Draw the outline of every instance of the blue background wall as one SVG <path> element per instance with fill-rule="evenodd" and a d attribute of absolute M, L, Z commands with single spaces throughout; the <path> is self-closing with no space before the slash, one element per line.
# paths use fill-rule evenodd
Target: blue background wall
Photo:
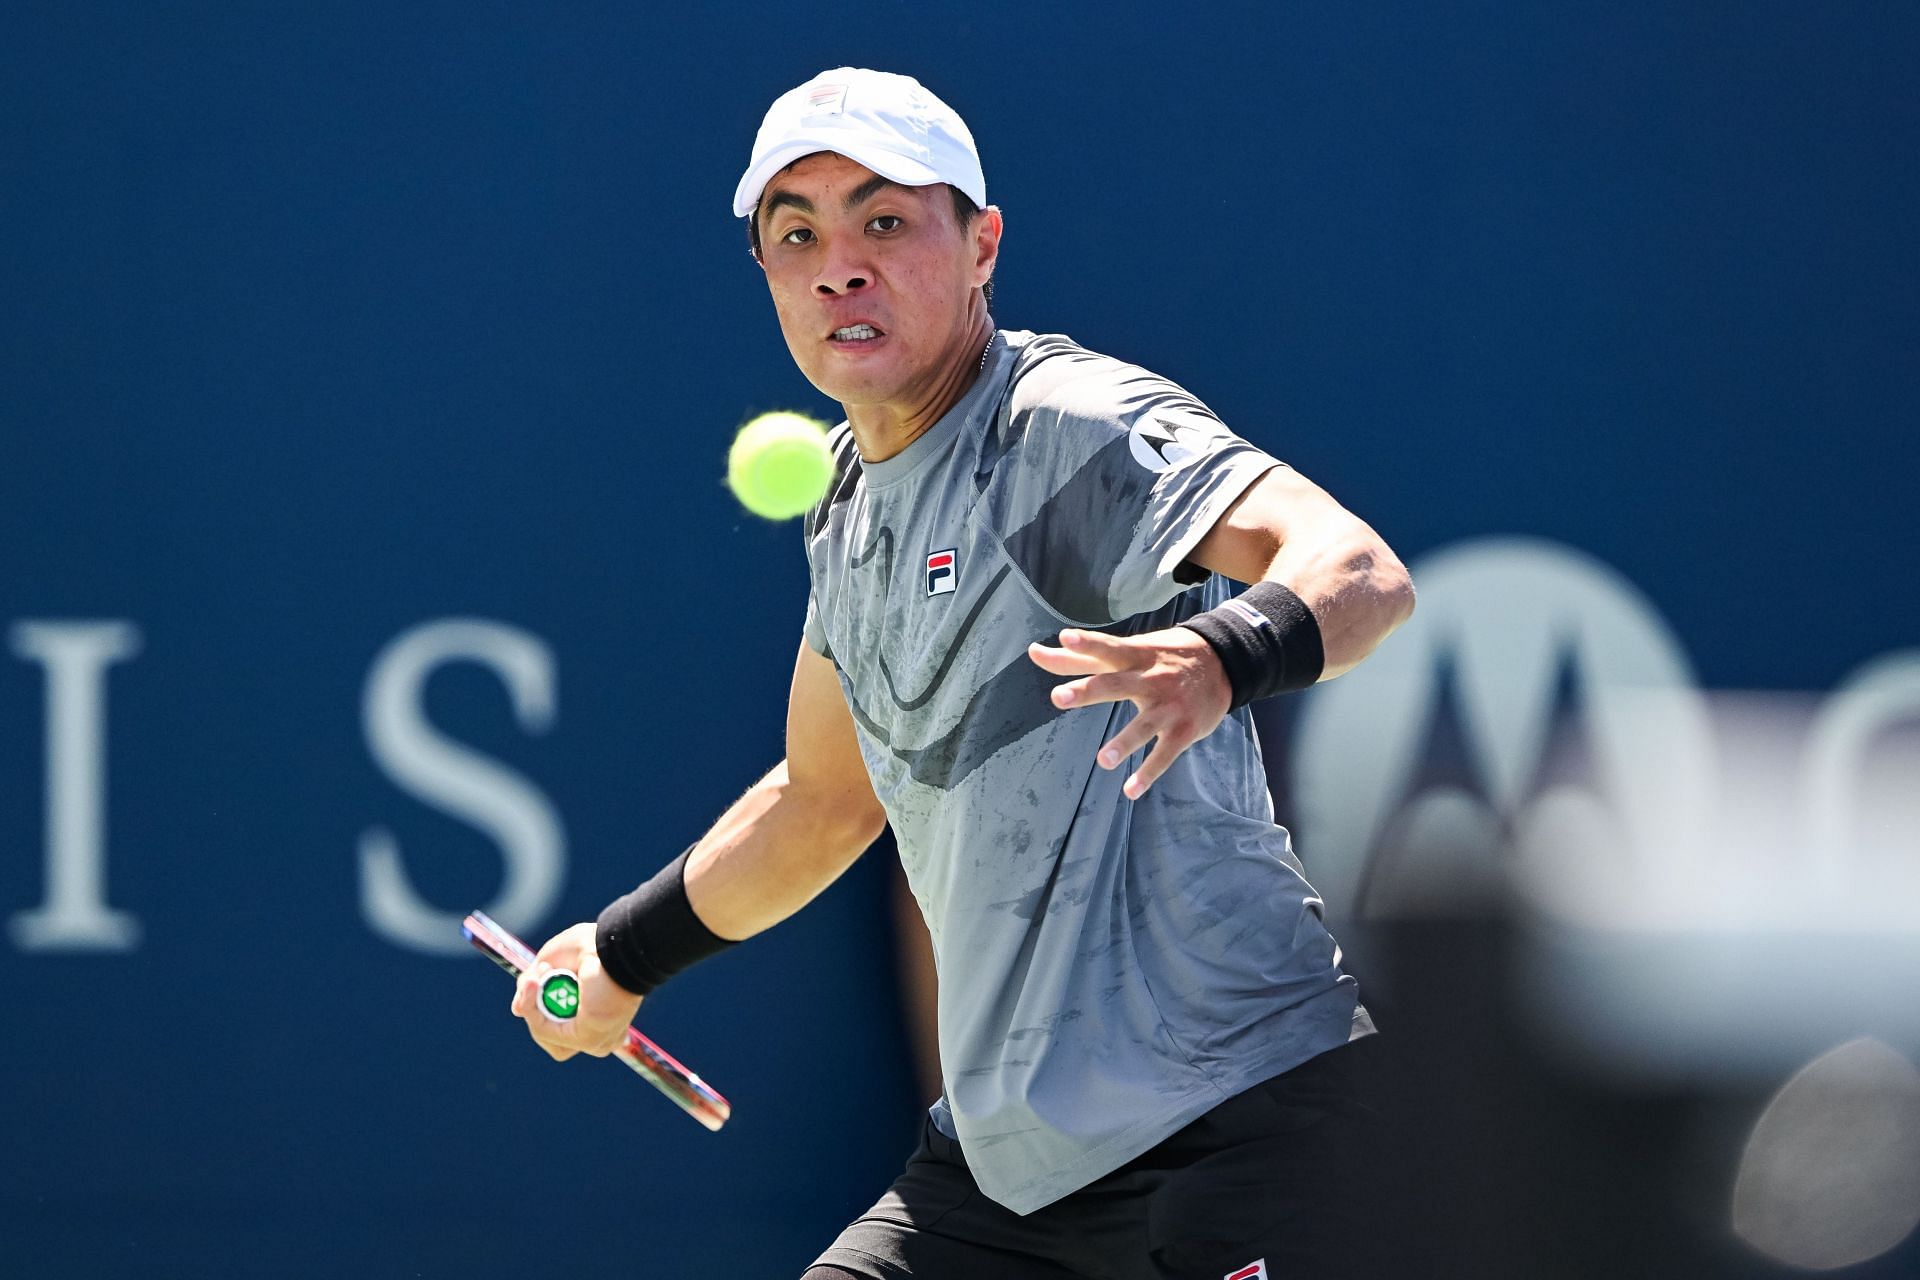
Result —
<path fill-rule="evenodd" d="M 35 950 L 0 938 L 12 995 L 0 1043 L 0 1259 L 31 1275 L 214 1274 L 558 1274 L 625 1251 L 660 1275 L 794 1273 L 898 1168 L 921 1106 L 901 1044 L 881 858 L 869 858 L 811 910 L 651 1001 L 645 1026 L 733 1098 L 739 1118 L 710 1137 L 610 1064 L 550 1065 L 506 1016 L 506 981 L 476 959 L 424 956 L 381 938 L 362 918 L 355 846 L 368 827 L 390 829 L 422 894 L 447 911 L 489 900 L 502 876 L 491 838 L 400 791 L 369 754 L 359 704 L 374 655 L 405 629 L 446 616 L 494 619 L 550 648 L 558 694 L 551 728 L 527 732 L 493 673 L 454 664 L 427 688 L 433 723 L 537 785 L 565 826 L 567 877 L 536 942 L 665 862 L 780 753 L 784 693 L 806 589 L 796 530 L 743 516 L 718 483 L 731 429 L 771 406 L 833 412 L 791 367 L 728 199 L 765 104 L 818 69 L 849 62 L 916 73 L 968 117 L 1007 222 L 996 317 L 1138 360 L 1189 385 L 1239 430 L 1331 488 L 1409 557 L 1483 533 L 1535 534 L 1586 549 L 1657 601 L 1708 685 L 1817 691 L 1920 634 L 1920 605 L 1888 557 L 1911 557 L 1920 106 L 1910 79 L 1920 11 L 1904 5 L 863 6 L 682 8 L 526 3 L 288 6 L 11 5 L 0 36 L 0 621 L 126 619 L 142 647 L 107 676 L 108 898 L 143 924 L 134 950 Z M 29 911 L 44 895 L 42 670 L 0 659 L 0 913 Z"/>

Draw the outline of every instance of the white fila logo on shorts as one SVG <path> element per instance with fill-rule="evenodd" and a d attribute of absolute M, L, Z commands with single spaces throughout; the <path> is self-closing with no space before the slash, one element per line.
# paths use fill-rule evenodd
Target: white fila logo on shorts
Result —
<path fill-rule="evenodd" d="M 928 554 L 926 561 L 926 595 L 930 597 L 954 592 L 957 585 L 957 549 L 946 549 Z"/>
<path fill-rule="evenodd" d="M 1225 1276 L 1223 1280 L 1269 1280 L 1268 1273 L 1263 1258 Z"/>

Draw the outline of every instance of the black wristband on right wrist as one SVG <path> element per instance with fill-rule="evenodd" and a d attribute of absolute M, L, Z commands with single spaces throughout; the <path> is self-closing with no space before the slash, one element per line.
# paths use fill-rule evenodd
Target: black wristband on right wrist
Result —
<path fill-rule="evenodd" d="M 693 911 L 685 889 L 685 868 L 692 851 L 691 847 L 653 877 L 603 910 L 597 919 L 596 948 L 603 971 L 619 985 L 635 995 L 647 996 L 674 974 L 737 943 L 714 934 Z"/>

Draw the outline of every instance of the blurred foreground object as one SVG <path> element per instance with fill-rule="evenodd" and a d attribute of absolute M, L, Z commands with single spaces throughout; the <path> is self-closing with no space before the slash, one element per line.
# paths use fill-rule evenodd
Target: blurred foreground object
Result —
<path fill-rule="evenodd" d="M 1827 1271 L 1876 1257 L 1900 1244 L 1920 1221 L 1920 1071 L 1897 1051 L 1869 1037 L 1838 1045 L 1803 1068 L 1773 1097 L 1754 1129 L 1743 1156 L 1733 1194 L 1732 1223 L 1735 1233 L 1753 1248 L 1790 1265 Z"/>

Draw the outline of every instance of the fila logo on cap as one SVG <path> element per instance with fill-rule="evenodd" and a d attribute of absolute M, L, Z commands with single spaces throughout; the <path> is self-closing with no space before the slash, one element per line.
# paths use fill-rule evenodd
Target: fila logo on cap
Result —
<path fill-rule="evenodd" d="M 843 84 L 826 84 L 817 86 L 810 90 L 807 96 L 807 116 L 842 114 L 849 86 Z"/>
<path fill-rule="evenodd" d="M 945 549 L 928 555 L 926 561 L 926 593 L 928 597 L 955 592 L 957 584 L 957 549 Z"/>
<path fill-rule="evenodd" d="M 1260 1259 L 1238 1270 L 1231 1272 L 1223 1280 L 1268 1280 L 1268 1272 L 1265 1266 L 1264 1259 Z"/>

